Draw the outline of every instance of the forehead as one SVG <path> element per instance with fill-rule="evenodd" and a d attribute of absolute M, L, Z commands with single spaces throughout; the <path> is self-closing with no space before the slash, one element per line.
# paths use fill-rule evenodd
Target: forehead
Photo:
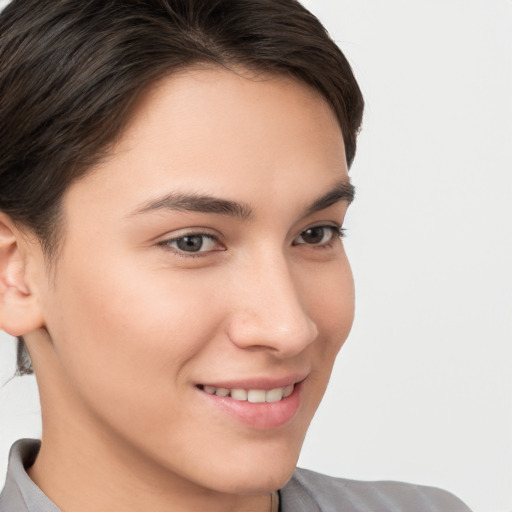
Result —
<path fill-rule="evenodd" d="M 140 99 L 124 132 L 110 152 L 110 156 L 82 181 L 72 186 L 65 203 L 73 202 L 83 192 L 101 208 L 107 199 L 110 204 L 124 198 L 132 205 L 142 204 L 153 196 L 174 189 L 244 200 L 262 194 L 270 197 L 284 187 L 298 197 L 305 194 L 305 174 L 312 173 L 317 177 L 319 194 L 328 185 L 347 175 L 343 137 L 334 113 L 320 94 L 305 84 L 284 76 L 246 77 L 227 70 L 217 69 L 192 69 L 159 81 Z"/>

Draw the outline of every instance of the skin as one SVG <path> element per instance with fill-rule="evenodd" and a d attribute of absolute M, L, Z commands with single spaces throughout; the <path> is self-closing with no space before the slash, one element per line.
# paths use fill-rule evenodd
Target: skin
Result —
<path fill-rule="evenodd" d="M 344 145 L 337 119 L 320 95 L 303 84 L 284 77 L 250 79 L 222 69 L 193 69 L 162 80 L 141 99 L 126 130 L 105 161 L 68 190 L 64 198 L 65 233 L 54 276 L 50 276 L 38 242 L 2 215 L 2 328 L 14 335 L 24 334 L 31 354 L 40 390 L 43 419 L 42 449 L 29 475 L 60 508 L 73 511 L 142 510 L 268 511 L 270 491 L 284 486 L 294 470 L 308 425 L 323 395 L 336 356 L 351 329 L 354 301 L 353 280 L 341 239 L 329 228 L 320 228 L 322 243 L 308 243 L 302 234 L 311 226 L 341 226 L 349 203 L 344 199 L 311 214 L 307 208 L 340 182 L 348 182 Z M 245 424 L 209 402 L 196 384 L 248 378 L 275 379 L 291 375 L 303 375 L 298 410 L 291 420 L 276 428 Z M 169 193 L 206 195 L 242 203 L 252 214 L 245 216 L 145 207 Z M 177 238 L 200 232 L 215 237 L 202 239 L 204 251 L 192 254 L 178 250 Z"/>

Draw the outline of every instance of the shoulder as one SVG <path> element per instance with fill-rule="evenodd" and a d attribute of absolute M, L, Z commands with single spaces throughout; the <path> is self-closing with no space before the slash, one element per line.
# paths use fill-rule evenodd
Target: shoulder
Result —
<path fill-rule="evenodd" d="M 399 482 L 389 481 L 365 482 L 331 477 L 303 469 L 297 469 L 288 483 L 281 491 L 282 512 L 333 512 L 342 510 L 348 512 L 470 512 L 469 508 L 460 500 L 449 492 L 436 488 Z"/>
<path fill-rule="evenodd" d="M 0 512 L 59 512 L 59 510 L 44 494 L 29 477 L 26 472 L 25 467 L 29 467 L 33 462 L 39 450 L 40 444 L 40 440 L 28 439 L 20 439 L 12 447 L 10 451 L 8 469 L 4 488 L 0 495 Z"/>

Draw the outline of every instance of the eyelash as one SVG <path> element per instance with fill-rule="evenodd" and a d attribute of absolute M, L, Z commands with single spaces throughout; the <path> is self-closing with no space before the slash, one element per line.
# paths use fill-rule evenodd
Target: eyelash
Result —
<path fill-rule="evenodd" d="M 312 230 L 319 229 L 329 230 L 333 236 L 329 240 L 328 242 L 321 244 L 309 244 L 305 243 L 301 244 L 295 243 L 292 245 L 308 245 L 316 249 L 325 249 L 332 248 L 333 244 L 336 239 L 343 239 L 346 235 L 346 230 L 342 227 L 330 225 L 319 225 L 317 226 L 313 226 L 301 232 L 298 238 L 302 237 L 306 232 Z"/>
<path fill-rule="evenodd" d="M 293 246 L 302 245 L 308 245 L 312 248 L 317 250 L 322 249 L 327 249 L 332 248 L 335 241 L 346 237 L 346 229 L 339 226 L 331 225 L 319 225 L 315 226 L 311 226 L 303 231 L 294 239 Z M 197 237 L 201 237 L 203 241 L 200 248 L 201 250 L 205 238 L 213 242 L 219 243 L 219 239 L 215 236 L 207 232 L 195 231 L 184 235 L 159 242 L 158 245 L 171 250 L 178 256 L 188 258 L 194 258 L 203 257 L 212 252 L 221 252 L 225 249 L 206 251 L 186 251 L 177 247 L 172 246 L 188 238 L 189 239 Z M 304 236 L 306 232 L 312 230 L 320 228 L 331 232 L 333 236 L 326 242 L 322 244 L 309 244 L 305 242 L 299 243 L 295 243 L 296 239 Z"/>
<path fill-rule="evenodd" d="M 204 244 L 204 239 L 217 243 L 219 243 L 219 239 L 215 236 L 206 232 L 196 231 L 188 233 L 184 234 L 181 236 L 161 241 L 157 244 L 163 247 L 174 252 L 177 256 L 187 258 L 194 258 L 203 257 L 208 254 L 212 252 L 222 252 L 222 250 L 203 251 L 199 251 L 193 252 L 183 250 L 178 247 L 173 247 L 172 243 L 177 243 L 188 238 L 202 237 Z"/>

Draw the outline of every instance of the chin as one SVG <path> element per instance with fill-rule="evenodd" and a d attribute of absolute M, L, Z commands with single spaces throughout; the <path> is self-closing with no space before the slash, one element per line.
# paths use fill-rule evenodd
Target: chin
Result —
<path fill-rule="evenodd" d="M 267 493 L 282 488 L 290 479 L 295 469 L 296 464 L 283 464 L 278 461 L 272 461 L 263 467 L 247 468 L 238 468 L 233 474 L 224 474 L 221 479 L 219 477 L 213 486 L 218 491 L 230 494 L 250 494 Z"/>
<path fill-rule="evenodd" d="M 199 458 L 197 452 L 193 454 L 181 468 L 180 475 L 185 480 L 210 491 L 227 494 L 252 494 L 267 493 L 282 488 L 290 479 L 296 467 L 302 442 L 298 443 L 297 440 L 289 439 L 285 442 L 282 438 L 278 443 L 274 438 L 274 442 L 252 444 L 251 441 L 243 442 L 239 440 L 230 447 L 224 445 L 220 451 L 215 450 L 207 454 L 203 449 L 203 456 Z M 171 472 L 177 471 L 174 466 Z"/>
<path fill-rule="evenodd" d="M 246 454 L 242 461 L 240 459 L 231 461 L 224 465 L 223 476 L 216 481 L 218 485 L 224 484 L 226 492 L 242 494 L 269 492 L 282 488 L 290 479 L 295 469 L 300 452 L 301 445 L 293 449 L 293 442 L 289 441 L 286 446 L 277 447 L 270 449 L 263 449 L 254 454 Z"/>

